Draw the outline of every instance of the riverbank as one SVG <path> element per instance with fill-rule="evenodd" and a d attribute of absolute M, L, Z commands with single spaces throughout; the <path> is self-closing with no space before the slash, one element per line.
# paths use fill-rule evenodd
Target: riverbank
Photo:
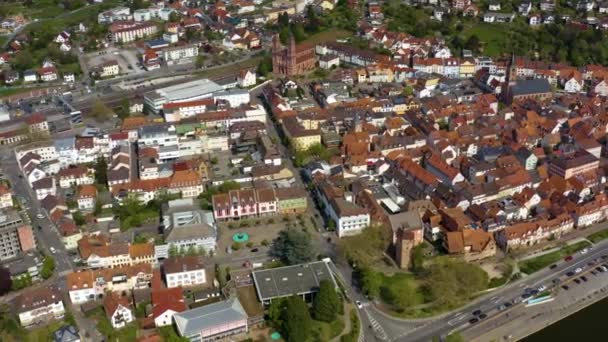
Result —
<path fill-rule="evenodd" d="M 608 306 L 608 297 L 585 308 L 563 320 L 556 323 L 523 339 L 522 342 L 527 342 L 564 341 L 592 341 L 596 340 L 605 333 L 603 324 L 603 320 Z"/>
<path fill-rule="evenodd" d="M 521 340 L 603 299 L 608 298 L 608 285 L 605 285 L 608 278 L 608 274 L 602 273 L 597 276 L 587 274 L 588 281 L 580 284 L 568 283 L 569 290 L 559 289 L 554 295 L 554 300 L 547 303 L 527 307 L 521 304 L 511 310 L 493 317 L 464 329 L 462 334 L 466 341 L 476 342 L 499 341 L 516 341 Z"/>

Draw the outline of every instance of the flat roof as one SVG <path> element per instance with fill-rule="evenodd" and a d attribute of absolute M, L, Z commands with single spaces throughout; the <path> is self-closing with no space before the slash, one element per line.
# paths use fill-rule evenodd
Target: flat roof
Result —
<path fill-rule="evenodd" d="M 199 334 L 203 334 L 210 329 L 216 329 L 233 324 L 242 320 L 246 320 L 248 317 L 246 312 L 237 298 L 232 299 L 211 304 L 190 310 L 175 314 L 174 319 L 181 336 L 188 337 Z"/>
<path fill-rule="evenodd" d="M 171 86 L 165 88 L 157 89 L 155 92 L 163 97 L 169 102 L 175 102 L 192 100 L 205 97 L 215 92 L 222 91 L 223 87 L 208 79 L 202 79 L 193 81 Z"/>
<path fill-rule="evenodd" d="M 337 287 L 334 277 L 326 261 L 319 261 L 309 263 L 256 271 L 252 272 L 253 278 L 258 296 L 261 301 L 290 296 L 296 294 L 300 295 L 317 292 L 321 281 L 324 280 L 329 280 Z"/>

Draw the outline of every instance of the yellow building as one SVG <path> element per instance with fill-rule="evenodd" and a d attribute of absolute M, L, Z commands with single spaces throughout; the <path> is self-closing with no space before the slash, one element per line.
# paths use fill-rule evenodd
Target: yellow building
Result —
<path fill-rule="evenodd" d="M 293 148 L 297 151 L 305 151 L 313 145 L 321 143 L 321 133 L 319 129 L 306 129 L 299 123 L 295 117 L 289 117 L 284 119 L 282 123 L 284 132 L 286 136 L 289 140 Z"/>
<path fill-rule="evenodd" d="M 462 78 L 466 78 L 471 77 L 474 75 L 475 71 L 475 64 L 472 60 L 465 59 L 461 62 L 460 67 L 460 71 L 459 71 L 461 79 Z"/>

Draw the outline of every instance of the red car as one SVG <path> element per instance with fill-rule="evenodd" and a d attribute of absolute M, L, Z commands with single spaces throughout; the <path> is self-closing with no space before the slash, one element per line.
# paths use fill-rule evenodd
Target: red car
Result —
<path fill-rule="evenodd" d="M 564 258 L 565 261 L 569 261 L 573 260 L 573 256 L 571 255 L 568 256 Z"/>

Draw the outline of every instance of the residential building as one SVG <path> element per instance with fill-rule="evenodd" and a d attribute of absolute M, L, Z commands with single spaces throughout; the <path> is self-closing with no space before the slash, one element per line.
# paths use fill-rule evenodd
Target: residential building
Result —
<path fill-rule="evenodd" d="M 121 293 L 124 291 L 130 291 L 134 289 L 149 288 L 152 275 L 152 266 L 149 264 L 136 264 L 138 265 L 95 270 L 82 270 L 77 272 L 73 272 L 66 275 L 67 289 L 69 293 L 70 299 L 73 304 L 79 304 L 99 298 L 107 292 L 105 291 Z"/>
<path fill-rule="evenodd" d="M 184 256 L 182 257 L 172 257 L 164 261 L 162 265 L 166 283 L 168 288 L 181 287 L 188 287 L 206 284 L 207 280 L 205 267 L 207 266 L 203 258 L 199 256 Z"/>
<path fill-rule="evenodd" d="M 182 287 L 174 287 L 176 288 L 160 289 L 153 289 L 151 295 L 152 311 L 152 315 L 156 327 L 161 327 L 171 325 L 173 322 L 173 317 L 175 314 L 183 312 L 187 310 L 184 298 Z"/>
<path fill-rule="evenodd" d="M 21 253 L 36 249 L 36 242 L 31 227 L 25 224 L 19 213 L 15 210 L 7 208 L 0 210 L 0 261 L 16 258 Z"/>
<path fill-rule="evenodd" d="M 5 185 L 4 184 L 0 184 L 0 209 L 13 207 L 13 204 L 12 191 Z"/>
<path fill-rule="evenodd" d="M 20 322 L 23 327 L 27 327 L 38 324 L 46 324 L 51 320 L 55 320 L 63 318 L 65 311 L 61 295 L 56 289 L 48 287 L 40 287 L 36 289 L 27 290 L 17 297 L 15 307 Z"/>
<path fill-rule="evenodd" d="M 98 194 L 97 189 L 94 185 L 83 185 L 78 188 L 76 199 L 78 205 L 78 209 L 84 211 L 90 211 L 94 210 L 97 199 Z"/>
<path fill-rule="evenodd" d="M 186 45 L 184 46 L 179 46 L 167 48 L 162 50 L 162 55 L 165 62 L 169 65 L 184 63 L 190 61 L 194 58 L 199 55 L 198 47 L 194 45 Z"/>
<path fill-rule="evenodd" d="M 103 305 L 105 313 L 109 320 L 111 325 L 115 329 L 119 329 L 125 326 L 131 322 L 135 320 L 134 314 L 131 308 L 131 305 L 128 297 L 120 294 L 110 293 L 104 297 Z"/>
<path fill-rule="evenodd" d="M 121 43 L 127 43 L 153 35 L 157 33 L 157 27 L 154 23 L 146 22 L 124 21 L 116 21 L 111 24 L 109 30 L 111 35 L 110 36 L 114 42 Z"/>
<path fill-rule="evenodd" d="M 200 210 L 194 200 L 190 198 L 170 201 L 162 207 L 162 219 L 163 231 L 165 238 L 167 253 L 170 244 L 179 249 L 187 249 L 192 246 L 198 249 L 203 249 L 207 252 L 215 251 L 216 246 L 217 230 L 212 212 Z M 157 248 L 156 256 L 165 258 L 169 255 L 159 253 Z"/>

